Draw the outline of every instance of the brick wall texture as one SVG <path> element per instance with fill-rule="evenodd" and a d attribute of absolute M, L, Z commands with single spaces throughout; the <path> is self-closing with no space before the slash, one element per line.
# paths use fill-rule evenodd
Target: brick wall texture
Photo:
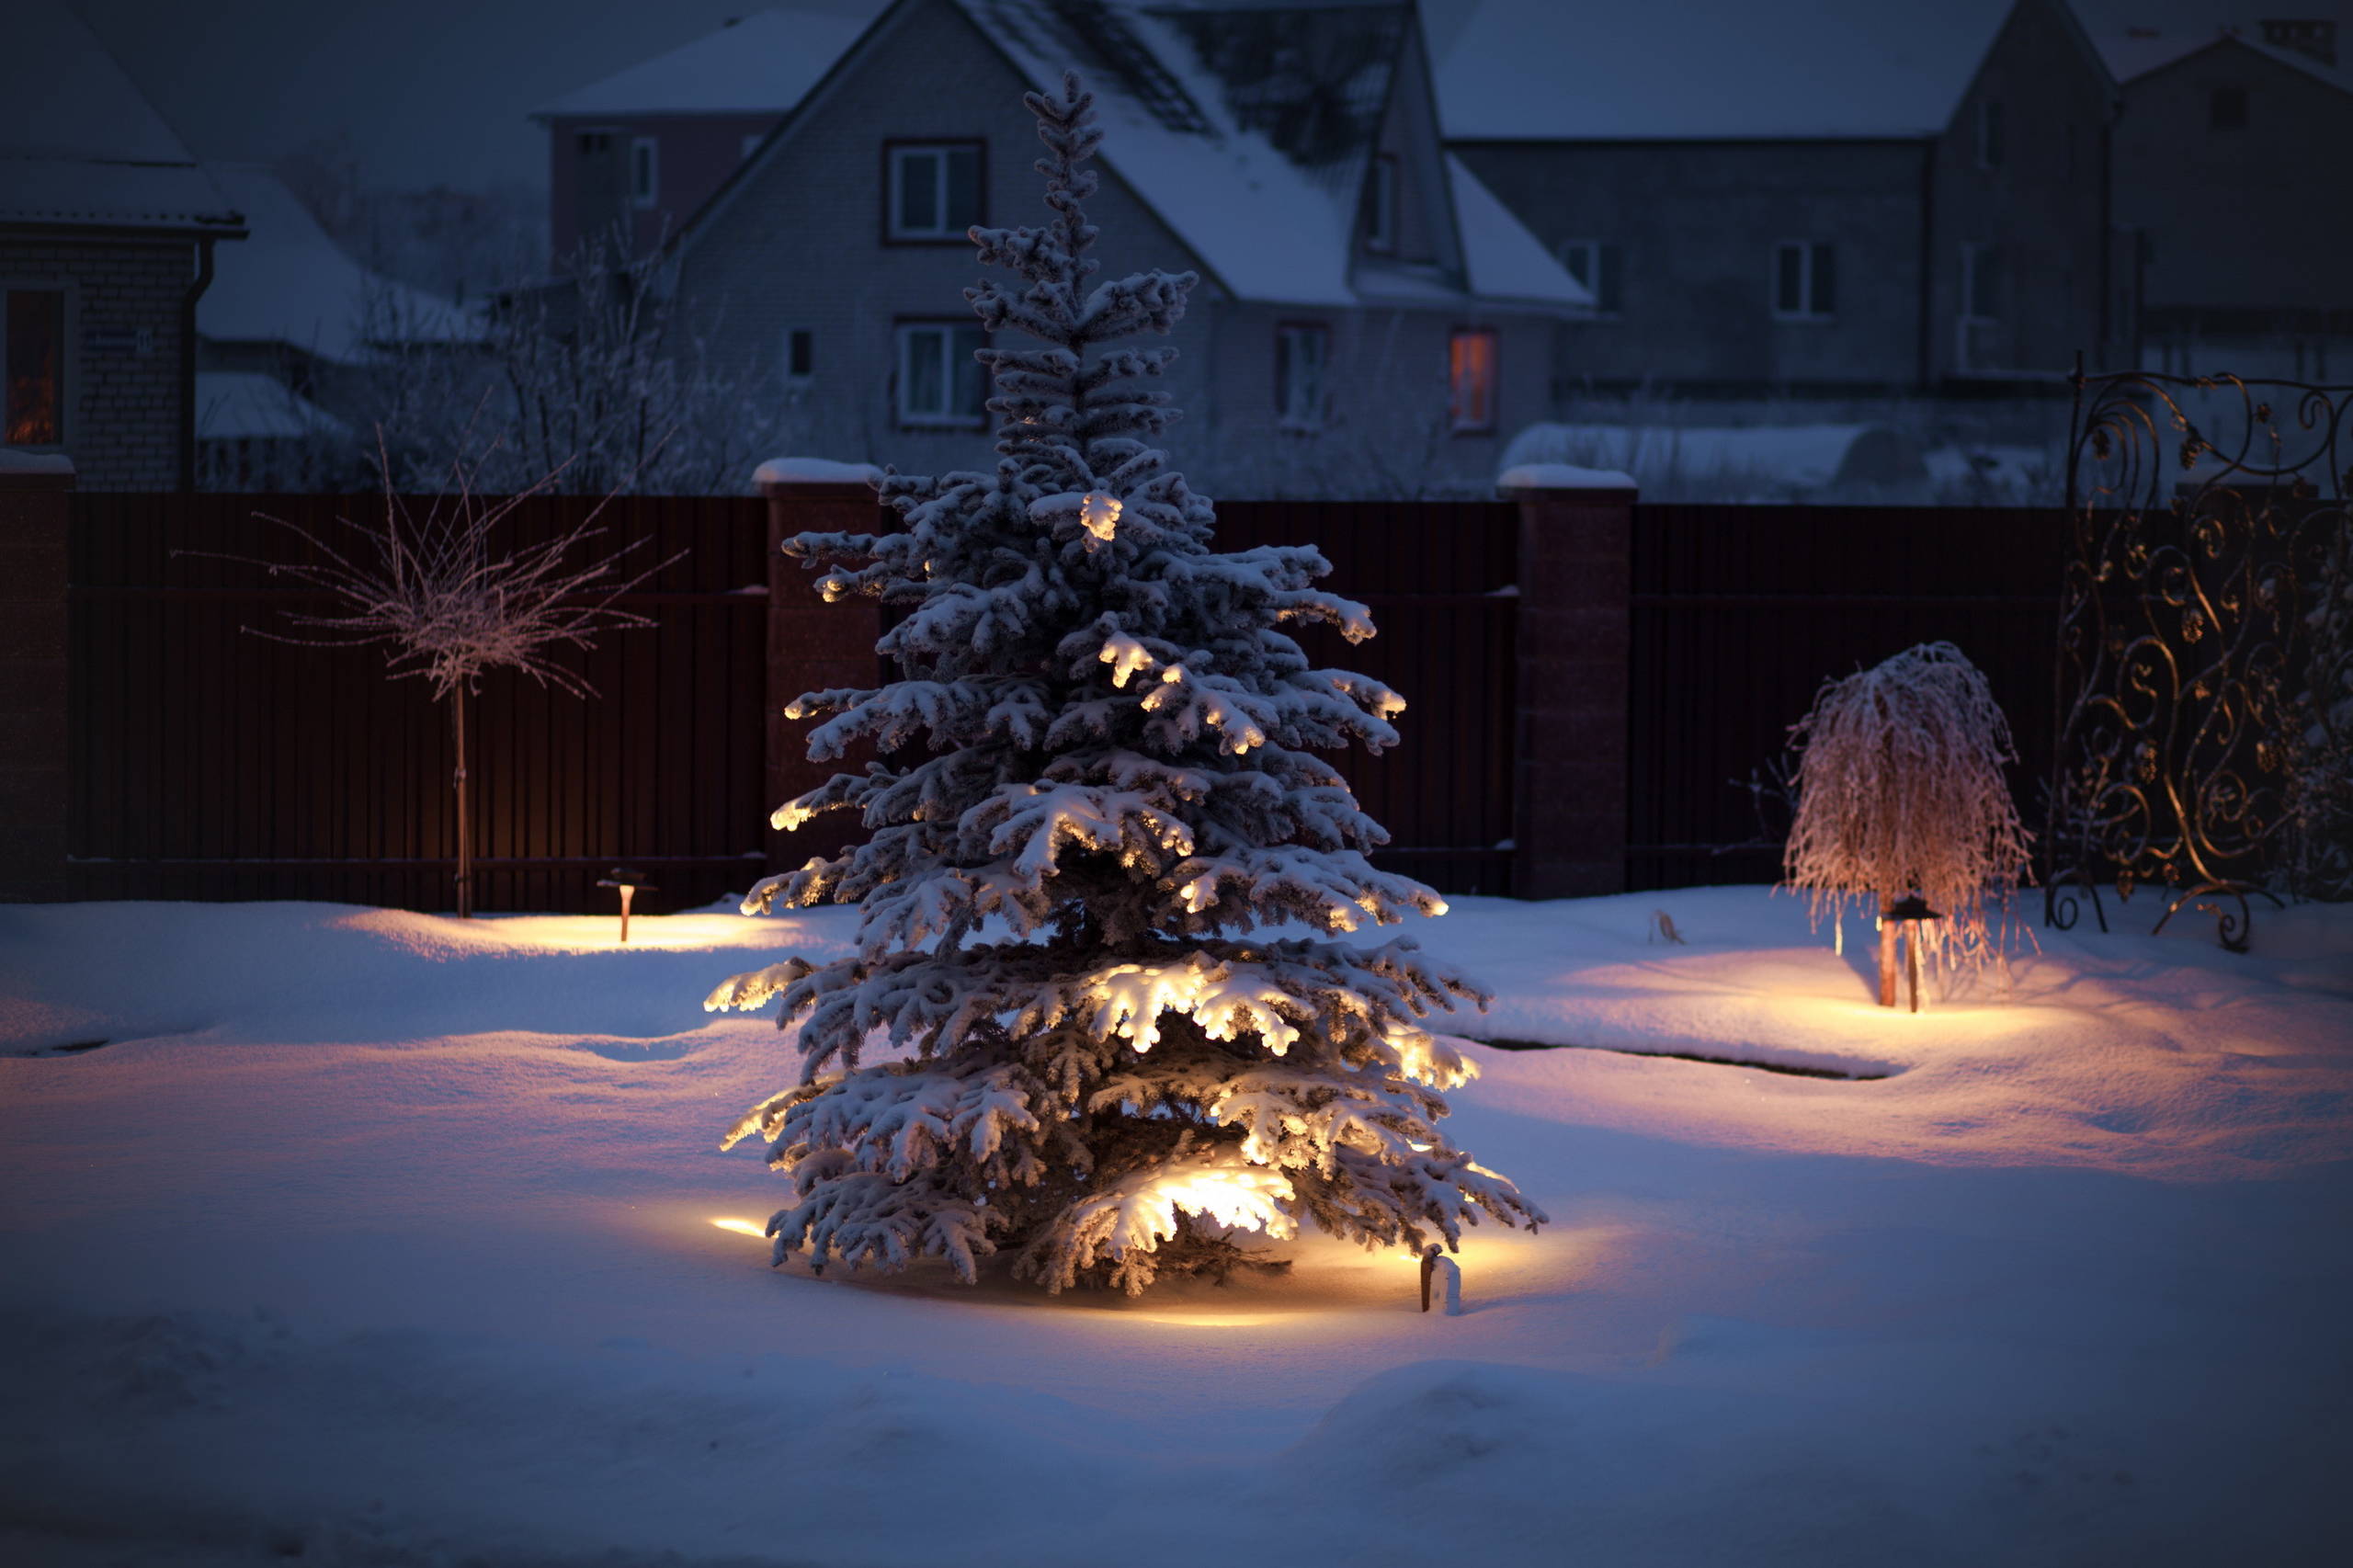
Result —
<path fill-rule="evenodd" d="M 73 460 L 83 489 L 105 491 L 160 491 L 176 487 L 183 415 L 180 378 L 181 307 L 196 264 L 192 241 L 50 236 L 22 232 L 0 232 L 0 287 L 63 286 L 67 295 L 67 415 L 63 449 Z"/>

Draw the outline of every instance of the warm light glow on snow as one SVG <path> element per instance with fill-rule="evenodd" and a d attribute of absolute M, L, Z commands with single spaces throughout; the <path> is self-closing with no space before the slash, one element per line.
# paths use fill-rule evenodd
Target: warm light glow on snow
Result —
<path fill-rule="evenodd" d="M 710 1223 L 716 1228 L 766 1240 L 767 1235 L 765 1228 L 757 1222 L 743 1219 L 723 1217 L 711 1219 Z"/>

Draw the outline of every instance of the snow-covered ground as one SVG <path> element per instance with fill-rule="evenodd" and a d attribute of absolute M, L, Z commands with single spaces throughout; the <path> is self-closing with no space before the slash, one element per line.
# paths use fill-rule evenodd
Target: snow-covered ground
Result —
<path fill-rule="evenodd" d="M 1484 1076 L 1455 1096 L 1460 1139 L 1552 1213 L 1541 1235 L 1479 1232 L 1463 1249 L 1466 1315 L 1421 1315 L 1411 1260 L 1302 1244 L 1292 1273 L 1126 1299 L 961 1288 L 930 1274 L 872 1286 L 768 1269 L 757 1229 L 782 1192 L 753 1148 L 715 1152 L 723 1127 L 796 1068 L 768 1023 L 700 1012 L 709 987 L 775 949 L 839 951 L 849 915 L 640 917 L 621 950 L 609 920 L 530 916 L 472 922 L 321 904 L 99 904 L 0 909 L 0 1554 L 9 1564 L 488 1563 L 1127 1564 L 2297 1564 L 2337 1562 L 2353 1518 L 2353 908 L 2263 911 L 2252 955 L 2223 953 L 2187 915 L 2164 936 L 2045 933 L 2008 982 L 1902 1016 L 1871 1006 L 1860 932 L 1839 957 L 1789 897 L 1733 888 L 1530 905 L 1471 898 L 1418 934 L 1501 994 L 1462 1033 L 1615 1049 L 1476 1052 Z M 1793 1076 L 1624 1051 L 1676 1051 L 1887 1075 L 1868 1082 Z"/>

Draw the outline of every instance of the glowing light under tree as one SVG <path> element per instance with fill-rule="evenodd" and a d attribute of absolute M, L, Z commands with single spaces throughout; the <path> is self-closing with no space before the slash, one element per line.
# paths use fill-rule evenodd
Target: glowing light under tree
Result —
<path fill-rule="evenodd" d="M 1447 1143 L 1442 1095 L 1474 1069 L 1422 1026 L 1429 1012 L 1484 995 L 1402 938 L 1376 946 L 1251 937 L 1266 924 L 1341 934 L 1445 907 L 1427 887 L 1372 869 L 1364 855 L 1387 838 L 1319 752 L 1392 744 L 1401 699 L 1364 676 L 1311 667 L 1284 626 L 1325 623 L 1356 642 L 1373 631 L 1364 608 L 1313 588 L 1326 562 L 1310 547 L 1212 553 L 1213 508 L 1143 442 L 1176 417 L 1165 393 L 1134 385 L 1163 371 L 1172 349 L 1089 354 L 1097 345 L 1176 325 L 1196 276 L 1147 272 L 1091 287 L 1092 101 L 1068 75 L 1060 96 L 1032 94 L 1051 221 L 1044 229 L 973 230 L 982 258 L 1027 280 L 966 290 L 985 328 L 1026 332 L 1044 347 L 982 349 L 999 420 L 995 470 L 880 482 L 905 530 L 885 535 L 802 534 L 785 548 L 818 568 L 827 598 L 863 593 L 907 611 L 879 645 L 905 676 L 879 689 L 810 692 L 790 711 L 829 717 L 811 733 L 812 757 L 835 759 L 864 741 L 885 758 L 784 804 L 773 821 L 788 830 L 829 809 L 859 812 L 868 842 L 756 887 L 746 912 L 835 901 L 862 904 L 857 953 L 820 967 L 798 957 L 722 983 L 705 1005 L 751 1008 L 781 998 L 779 1025 L 800 1024 L 802 1080 L 747 1113 L 725 1142 L 760 1134 L 800 1199 L 769 1221 L 775 1258 L 888 1270 L 942 1257 L 968 1282 L 991 1254 L 1051 1292 L 1083 1281 L 1139 1291 L 1168 1271 L 1218 1274 L 1249 1260 L 1235 1236 L 1290 1237 L 1305 1224 L 1384 1250 L 1452 1246 L 1479 1214 L 1530 1227 L 1542 1218 L 1506 1179 Z M 863 1053 L 888 1043 L 897 1059 L 868 1065 Z"/>
<path fill-rule="evenodd" d="M 1786 884 L 1808 893 L 1811 912 L 1841 919 L 1850 903 L 1873 907 L 1879 921 L 1879 1002 L 1896 1006 L 1899 940 L 1908 944 L 1915 1012 L 1921 954 L 1973 966 L 1999 960 L 2009 931 L 2008 901 L 2029 869 L 2029 836 L 2018 821 L 2001 767 L 2017 759 L 2006 723 L 1981 672 L 1950 642 L 1917 644 L 1869 670 L 1824 685 L 1810 713 L 1790 731 L 1799 749 L 1796 811 L 1785 852 Z"/>

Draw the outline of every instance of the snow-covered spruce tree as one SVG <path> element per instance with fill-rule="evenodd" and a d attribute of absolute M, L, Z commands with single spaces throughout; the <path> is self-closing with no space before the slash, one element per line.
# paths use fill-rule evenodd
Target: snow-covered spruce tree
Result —
<path fill-rule="evenodd" d="M 1314 748 L 1391 744 L 1399 699 L 1365 676 L 1310 667 L 1284 624 L 1324 622 L 1358 640 L 1372 632 L 1363 607 L 1312 589 L 1327 563 L 1310 547 L 1211 552 L 1212 507 L 1142 441 L 1176 418 L 1165 393 L 1132 385 L 1163 370 L 1172 350 L 1087 352 L 1107 341 L 1174 327 L 1196 276 L 1152 271 L 1088 288 L 1096 230 L 1083 215 L 1099 131 L 1075 75 L 1057 96 L 1032 94 L 1051 221 L 1044 229 L 974 230 L 981 257 L 1029 280 L 1018 293 L 987 281 L 966 293 L 985 325 L 1042 339 L 1042 348 L 985 350 L 999 422 L 995 472 L 881 481 L 903 533 L 800 535 L 785 548 L 818 568 L 827 597 L 863 593 L 908 608 L 880 645 L 906 677 L 880 688 L 803 695 L 790 712 L 832 715 L 810 738 L 820 759 L 871 740 L 885 757 L 781 807 L 780 827 L 839 808 L 861 813 L 867 843 L 759 885 L 745 908 L 860 902 L 857 953 L 820 967 L 797 958 L 722 983 L 706 1006 L 751 1008 L 781 996 L 780 1026 L 799 1022 L 803 1079 L 745 1115 L 725 1143 L 759 1132 L 800 1199 L 770 1221 L 775 1257 L 888 1270 L 937 1256 L 968 1281 L 991 1253 L 1051 1292 L 1082 1281 L 1138 1291 L 1168 1272 L 1222 1272 L 1244 1257 L 1233 1232 L 1290 1237 L 1303 1221 L 1372 1246 L 1452 1244 L 1477 1212 L 1530 1226 L 1542 1218 L 1508 1183 L 1447 1142 L 1440 1096 L 1473 1069 L 1420 1025 L 1429 1010 L 1483 995 L 1400 938 L 1379 947 L 1249 937 L 1256 926 L 1291 921 L 1333 933 L 1445 907 L 1427 888 L 1373 870 L 1362 853 L 1386 837 Z"/>
<path fill-rule="evenodd" d="M 2029 869 L 2029 838 L 2017 815 L 2001 767 L 2017 758 L 2006 722 L 1981 672 L 1950 642 L 1918 644 L 1868 670 L 1823 685 L 1810 714 L 1790 728 L 1800 756 L 1794 776 L 1797 803 L 1784 857 L 1786 884 L 1807 894 L 1816 918 L 1826 909 L 1836 919 L 1851 903 L 1878 913 L 1915 892 L 1944 915 L 1915 932 L 1923 952 L 1974 966 L 1999 960 L 2006 932 L 1995 923 Z M 1893 942 L 1881 941 L 1881 1000 L 1893 998 Z"/>

